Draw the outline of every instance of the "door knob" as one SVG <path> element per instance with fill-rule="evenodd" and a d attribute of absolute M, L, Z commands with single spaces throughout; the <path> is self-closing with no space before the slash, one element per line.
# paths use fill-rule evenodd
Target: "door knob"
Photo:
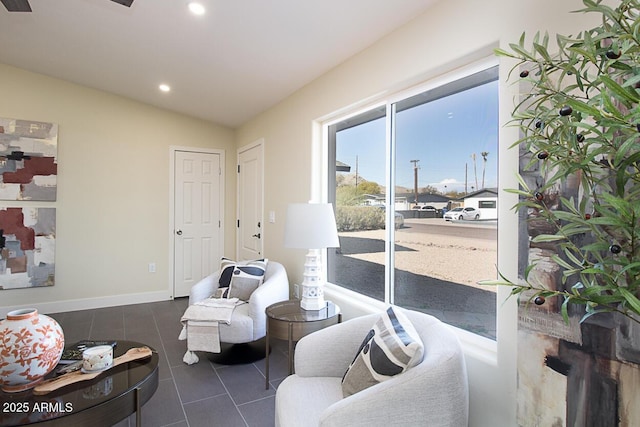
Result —
<path fill-rule="evenodd" d="M 178 235 L 182 235 L 182 230 L 177 230 L 176 233 Z"/>
<path fill-rule="evenodd" d="M 252 237 L 255 237 L 259 239 L 261 238 L 261 233 L 257 233 L 257 234 L 252 235 Z"/>

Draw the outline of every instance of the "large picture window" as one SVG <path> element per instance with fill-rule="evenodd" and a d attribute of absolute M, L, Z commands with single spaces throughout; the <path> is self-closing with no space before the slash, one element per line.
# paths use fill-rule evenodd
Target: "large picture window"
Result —
<path fill-rule="evenodd" d="M 498 83 L 496 67 L 478 72 L 337 122 L 328 127 L 329 199 L 334 203 L 340 239 L 340 248 L 328 252 L 328 278 L 330 282 L 377 300 L 432 314 L 448 323 L 492 339 L 496 337 L 496 290 L 476 284 L 481 280 L 495 278 L 497 261 L 498 147 Z"/>

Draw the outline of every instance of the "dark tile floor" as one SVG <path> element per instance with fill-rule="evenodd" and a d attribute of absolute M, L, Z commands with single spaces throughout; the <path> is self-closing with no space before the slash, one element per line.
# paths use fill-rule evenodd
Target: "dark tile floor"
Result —
<path fill-rule="evenodd" d="M 189 303 L 187 297 L 176 300 L 89 310 L 49 314 L 59 322 L 63 328 L 66 342 L 71 343 L 84 339 L 104 340 L 111 339 L 126 339 L 144 343 L 159 351 L 159 385 L 155 394 L 142 408 L 142 422 L 145 427 L 178 426 L 200 427 L 255 426 L 274 426 L 275 391 L 278 385 L 287 375 L 287 342 L 273 340 L 270 358 L 270 388 L 265 390 L 265 358 L 254 363 L 231 365 L 222 365 L 210 361 L 205 353 L 198 353 L 200 360 L 197 364 L 187 365 L 181 360 L 186 350 L 186 341 L 179 341 L 178 336 L 181 329 L 180 318 Z M 135 419 L 133 415 L 115 426 L 122 427 L 135 426 Z"/>

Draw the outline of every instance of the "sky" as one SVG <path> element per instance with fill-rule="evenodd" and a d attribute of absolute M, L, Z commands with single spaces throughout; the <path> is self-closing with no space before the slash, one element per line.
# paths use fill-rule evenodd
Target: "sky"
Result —
<path fill-rule="evenodd" d="M 405 110 L 396 115 L 396 185 L 413 189 L 414 183 L 414 164 L 410 161 L 418 159 L 418 187 L 430 185 L 442 191 L 465 191 L 465 164 L 467 170 L 466 189 L 470 192 L 482 187 L 483 159 L 480 152 L 488 152 L 485 173 L 484 188 L 497 187 L 498 119 L 498 82 L 494 81 L 477 87 Z M 338 132 L 336 142 L 336 156 L 338 160 L 351 166 L 351 173 L 355 173 L 357 156 L 358 176 L 385 186 L 385 117 L 355 127 Z M 474 174 L 474 153 L 476 170 Z"/>

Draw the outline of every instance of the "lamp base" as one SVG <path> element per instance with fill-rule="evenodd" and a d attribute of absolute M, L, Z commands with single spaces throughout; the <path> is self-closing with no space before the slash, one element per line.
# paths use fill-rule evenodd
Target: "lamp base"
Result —
<path fill-rule="evenodd" d="M 317 311 L 326 308 L 326 303 L 323 297 L 303 297 L 300 304 L 301 308 L 308 311 Z"/>
<path fill-rule="evenodd" d="M 321 275 L 321 254 L 319 249 L 310 249 L 306 256 L 304 268 L 304 280 L 301 286 L 302 290 L 301 308 L 310 311 L 317 311 L 325 308 L 326 304 L 324 299 L 323 282 Z"/>
<path fill-rule="evenodd" d="M 322 283 L 316 280 L 313 284 L 307 284 L 303 283 L 301 286 L 302 290 L 301 308 L 305 310 L 320 310 L 326 308 L 326 303 L 324 299 L 324 295 Z"/>

